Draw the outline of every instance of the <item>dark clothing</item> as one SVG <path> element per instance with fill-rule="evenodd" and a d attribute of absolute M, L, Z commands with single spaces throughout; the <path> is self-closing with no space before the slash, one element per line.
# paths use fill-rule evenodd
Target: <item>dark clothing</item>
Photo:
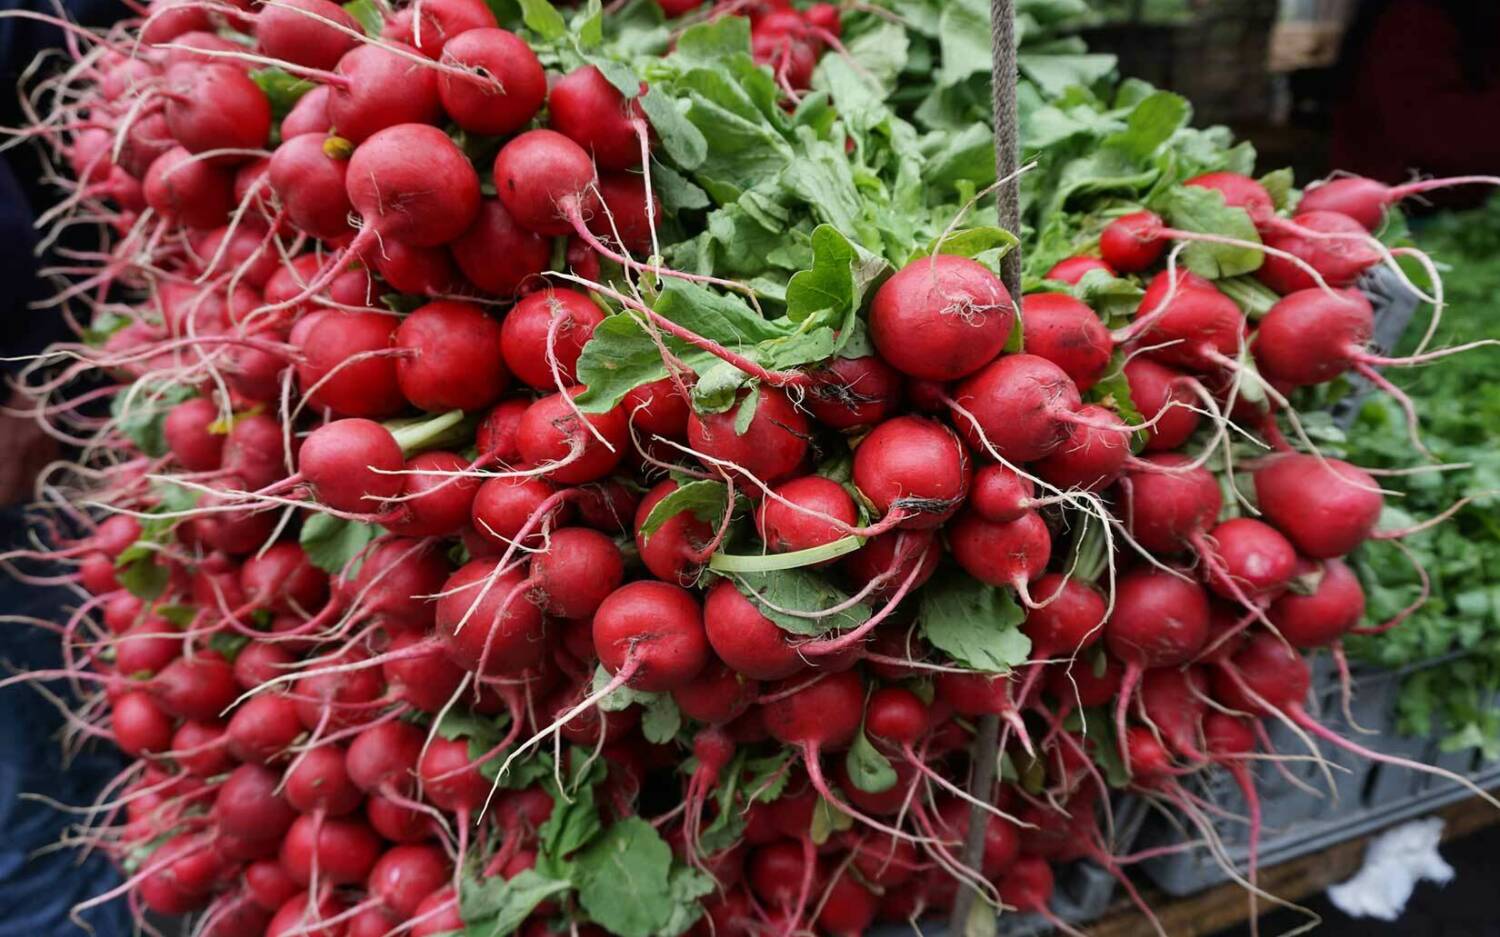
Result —
<path fill-rule="evenodd" d="M 1334 167 L 1391 183 L 1407 181 L 1415 174 L 1446 176 L 1500 172 L 1500 21 L 1440 0 L 1371 0 L 1364 20 L 1355 27 L 1347 54 L 1347 79 L 1335 112 L 1332 157 Z M 1478 7 L 1489 5 L 1489 0 L 1463 0 Z"/>
<path fill-rule="evenodd" d="M 120 874 L 101 852 L 83 858 L 77 849 L 43 851 L 63 838 L 75 818 L 20 794 L 37 793 L 70 805 L 88 805 L 125 763 L 118 752 L 96 743 L 65 766 L 58 737 L 65 721 L 48 700 L 24 684 L 0 690 L 0 937 L 72 937 L 84 933 L 68 916 L 73 905 L 117 886 Z M 36 276 L 34 217 L 60 195 L 40 183 L 40 162 L 34 150 L 25 145 L 6 152 L 0 168 L 0 357 L 32 354 L 69 334 L 56 310 L 30 310 L 29 303 L 49 292 Z M 21 121 L 15 97 L 20 73 L 41 50 L 62 45 L 62 32 L 49 24 L 0 17 L 0 124 L 13 127 Z M 56 668 L 61 662 L 56 635 L 24 624 L 0 622 L 0 663 L 4 672 Z M 0 571 L 0 613 L 65 621 L 68 607 L 80 601 L 66 589 L 26 586 Z M 124 902 L 116 901 L 83 916 L 98 937 L 125 937 L 132 931 Z M 118 0 L 64 0 L 70 16 L 90 25 L 106 23 L 127 13 Z M 24 520 L 19 509 L 0 509 L 0 550 L 23 542 Z M 28 9 L 53 15 L 57 8 L 46 0 L 0 0 L 0 10 Z M 65 694 L 66 686 L 54 682 L 52 691 Z"/>

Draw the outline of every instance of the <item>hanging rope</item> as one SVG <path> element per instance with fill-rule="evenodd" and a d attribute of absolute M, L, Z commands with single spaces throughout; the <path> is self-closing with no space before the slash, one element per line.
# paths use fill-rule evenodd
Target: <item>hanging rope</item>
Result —
<path fill-rule="evenodd" d="M 1011 179 L 996 192 L 999 226 L 1020 236 L 1019 148 L 1016 91 L 1018 77 L 1015 51 L 1014 0 L 991 0 L 993 117 L 997 179 Z M 999 716 L 992 715 L 981 718 L 971 752 L 969 790 L 978 800 L 989 804 L 993 799 L 997 759 Z M 962 864 L 978 872 L 982 867 L 983 851 L 988 815 L 977 805 L 971 808 Z M 948 931 L 958 937 L 968 937 L 973 913 L 992 914 L 986 905 L 975 911 L 978 890 L 969 886 L 957 894 Z M 1019 245 L 1002 259 L 1001 276 L 1007 291 L 1019 308 L 1021 292 L 1021 253 Z M 978 933 L 994 933 L 993 920 L 973 930 Z"/>

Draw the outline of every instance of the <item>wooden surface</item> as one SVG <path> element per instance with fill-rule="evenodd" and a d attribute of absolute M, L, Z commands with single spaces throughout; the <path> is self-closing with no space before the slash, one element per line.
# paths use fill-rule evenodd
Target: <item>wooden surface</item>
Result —
<path fill-rule="evenodd" d="M 1232 882 L 1195 895 L 1174 899 L 1146 888 L 1142 895 L 1154 911 L 1168 937 L 1202 937 L 1246 921 L 1250 907 L 1244 889 Z M 1263 890 L 1293 902 L 1319 893 L 1351 876 L 1361 867 L 1366 845 L 1380 831 L 1260 871 L 1259 883 Z M 1444 819 L 1444 840 L 1456 839 L 1500 822 L 1500 811 L 1477 798 L 1470 798 L 1437 810 L 1432 815 Z M 1085 930 L 1092 937 L 1145 937 L 1156 933 L 1138 910 L 1126 900 Z M 1268 910 L 1269 902 L 1260 901 L 1261 911 Z"/>

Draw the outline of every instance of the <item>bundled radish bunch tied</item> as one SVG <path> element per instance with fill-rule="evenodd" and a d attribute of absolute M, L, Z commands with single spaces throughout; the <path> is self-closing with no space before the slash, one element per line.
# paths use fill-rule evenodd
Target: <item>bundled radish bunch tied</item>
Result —
<path fill-rule="evenodd" d="M 1363 621 L 1363 591 L 1343 558 L 1369 538 L 1389 539 L 1379 478 L 1340 459 L 1322 409 L 1357 374 L 1394 393 L 1377 368 L 1439 361 L 1451 348 L 1394 360 L 1369 349 L 1373 312 L 1356 281 L 1380 265 L 1441 307 L 1433 263 L 1389 232 L 1385 207 L 1447 179 L 1394 189 L 1347 178 L 1297 192 L 1287 172 L 1252 178 L 1254 154 L 1220 130 L 1193 129 L 1187 101 L 1129 80 L 1052 33 L 1069 4 L 1030 3 L 1022 55 L 1023 231 L 994 228 L 994 146 L 985 114 L 989 65 L 954 37 L 985 26 L 983 3 L 634 2 L 561 11 L 543 0 L 379 2 L 158 0 L 107 32 L 67 27 L 67 53 L 24 88 L 28 138 L 52 155 L 65 191 L 42 225 L 100 231 L 98 251 L 61 249 L 44 314 L 68 316 L 79 332 L 22 371 L 37 419 L 79 454 L 38 481 L 36 548 L 4 555 L 16 576 L 73 587 L 79 600 L 55 630 L 65 651 L 62 670 L 16 674 L 67 708 L 69 745 L 104 739 L 134 759 L 80 819 L 80 837 L 119 860 L 124 883 L 87 904 L 124 899 L 135 913 L 190 914 L 201 937 L 377 937 L 388 934 L 847 935 L 944 912 L 967 887 L 994 908 L 1048 916 L 1055 867 L 1089 858 L 1130 884 L 1111 838 L 1110 793 L 1133 790 L 1215 841 L 1213 822 L 1181 782 L 1196 771 L 1228 770 L 1254 801 L 1254 761 L 1317 757 L 1318 744 L 1357 749 L 1306 712 L 1309 657 L 1349 633 L 1399 627 Z M 987 715 L 1003 724 L 995 789 L 969 790 L 974 727 Z M 1011 296 L 995 271 L 1024 240 L 1025 295 Z M 1297 726 L 1304 751 L 1270 752 L 1266 722 Z M 1254 854 L 1236 878 L 1258 895 Z"/>

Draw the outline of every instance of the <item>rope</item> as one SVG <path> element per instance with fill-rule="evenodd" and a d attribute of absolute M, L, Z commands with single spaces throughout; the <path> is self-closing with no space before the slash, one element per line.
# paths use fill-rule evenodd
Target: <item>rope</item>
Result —
<path fill-rule="evenodd" d="M 1016 90 L 1018 76 L 1015 53 L 1014 0 L 991 0 L 993 118 L 997 179 L 1011 179 L 997 191 L 999 226 L 1020 236 L 1019 148 Z M 981 718 L 971 752 L 969 791 L 979 801 L 990 802 L 996 774 L 999 716 L 992 715 Z M 971 807 L 962 865 L 977 871 L 982 867 L 984 840 L 989 818 L 977 803 Z M 978 890 L 972 886 L 962 889 L 956 897 L 948 932 L 959 937 L 969 937 Z M 1019 246 L 1002 258 L 1001 278 L 1014 303 L 1020 305 L 1021 253 Z M 992 918 L 972 929 L 978 934 L 995 933 Z M 992 914 L 983 905 L 979 913 Z"/>

